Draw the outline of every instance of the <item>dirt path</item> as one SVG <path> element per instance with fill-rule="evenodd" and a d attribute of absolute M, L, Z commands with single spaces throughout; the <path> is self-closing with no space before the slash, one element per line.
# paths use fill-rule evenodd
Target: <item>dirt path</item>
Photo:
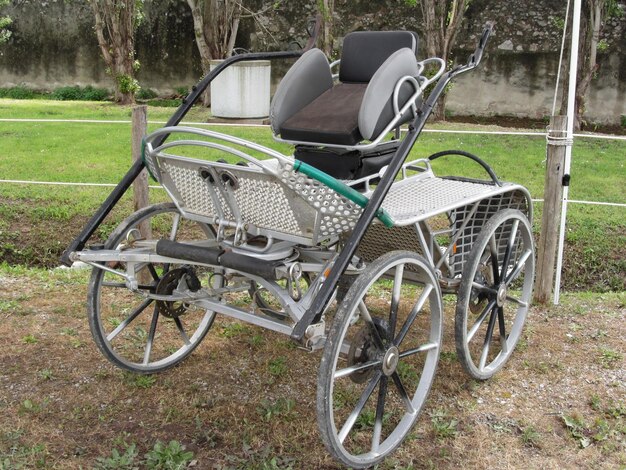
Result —
<path fill-rule="evenodd" d="M 197 351 L 179 367 L 154 377 L 140 377 L 120 372 L 105 361 L 91 339 L 85 315 L 86 272 L 13 270 L 0 270 L 0 468 L 89 468 L 116 448 L 124 452 L 132 442 L 137 444 L 137 463 L 156 441 L 178 441 L 192 451 L 197 468 L 336 468 L 319 439 L 314 410 L 318 356 L 299 351 L 285 338 L 253 327 L 233 328 L 228 321 L 218 321 Z M 606 295 L 566 295 L 560 308 L 533 309 L 522 342 L 505 369 L 489 382 L 475 382 L 464 375 L 453 351 L 452 302 L 447 306 L 446 340 L 437 376 L 425 410 L 408 441 L 380 468 L 626 468 L 626 293 Z M 270 367 L 278 359 L 285 367 Z M 295 407 L 285 406 L 292 399 Z"/>

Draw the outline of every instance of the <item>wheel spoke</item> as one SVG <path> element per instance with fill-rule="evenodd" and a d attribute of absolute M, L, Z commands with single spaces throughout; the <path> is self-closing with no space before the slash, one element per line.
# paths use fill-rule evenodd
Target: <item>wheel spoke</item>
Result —
<path fill-rule="evenodd" d="M 147 265 L 149 271 L 155 281 L 159 281 L 160 279 L 160 278 L 154 267 L 155 266 L 151 263 Z"/>
<path fill-rule="evenodd" d="M 174 317 L 174 321 L 183 340 L 185 344 L 185 345 L 189 346 L 191 343 L 185 331 L 182 323 L 179 317 Z"/>
<path fill-rule="evenodd" d="M 154 311 L 145 350 L 143 361 L 143 365 L 147 365 L 149 362 L 151 352 L 156 332 L 157 325 L 159 316 L 159 311 L 157 306 L 155 305 Z"/>
<path fill-rule="evenodd" d="M 501 279 L 507 279 L 507 272 L 515 244 L 519 223 L 519 219 L 515 219 L 512 226 L 502 266 L 500 276 Z"/>
<path fill-rule="evenodd" d="M 494 285 L 499 285 L 500 281 L 498 266 L 498 252 L 497 245 L 495 237 L 495 231 L 491 236 L 489 242 L 491 257 L 491 261 L 493 276 Z"/>
<path fill-rule="evenodd" d="M 426 344 L 419 346 L 420 347 L 410 349 L 400 353 L 398 357 L 402 358 L 415 354 L 423 352 L 426 352 L 435 349 L 436 349 L 440 346 L 436 343 L 426 343 Z"/>
<path fill-rule="evenodd" d="M 174 239 L 175 241 L 176 237 L 178 230 L 181 218 L 180 212 L 179 214 L 178 212 L 174 214 L 172 222 L 172 226 L 169 239 L 173 241 Z"/>
<path fill-rule="evenodd" d="M 528 249 L 524 251 L 516 265 L 512 271 L 505 279 L 505 284 L 508 286 L 516 279 L 523 268 L 528 258 L 532 252 L 532 251 Z"/>
<path fill-rule="evenodd" d="M 495 322 L 497 314 L 496 313 L 496 308 L 492 309 L 492 310 L 484 342 L 479 365 L 479 369 L 484 369 L 485 367 L 488 356 L 490 345 L 491 340 L 493 335 L 493 331 L 495 326 Z"/>
<path fill-rule="evenodd" d="M 396 371 L 391 376 L 403 402 L 405 406 L 406 410 L 409 414 L 414 414 L 415 412 L 412 402 L 403 384 L 402 383 L 400 378 Z"/>
<path fill-rule="evenodd" d="M 479 283 L 473 280 L 472 285 L 472 289 L 478 290 L 489 293 L 495 296 L 497 295 L 497 290 L 494 289 Z"/>
<path fill-rule="evenodd" d="M 154 301 L 151 299 L 146 299 L 123 321 L 106 337 L 107 341 L 110 342 L 124 329 L 142 312 Z"/>
<path fill-rule="evenodd" d="M 128 288 L 126 284 L 122 282 L 111 282 L 103 281 L 102 284 L 103 287 L 119 288 L 124 289 L 128 289 Z M 137 289 L 140 290 L 152 291 L 155 287 L 152 285 L 142 284 L 138 284 Z"/>
<path fill-rule="evenodd" d="M 364 302 L 360 302 L 358 307 L 360 314 L 369 327 L 376 347 L 380 350 L 384 350 L 385 349 L 383 341 L 377 328 L 373 321 L 368 309 Z"/>
<path fill-rule="evenodd" d="M 529 305 L 528 303 L 514 297 L 508 295 L 507 294 L 506 299 L 519 305 L 522 307 L 528 307 Z"/>
<path fill-rule="evenodd" d="M 367 369 L 381 365 L 382 361 L 378 360 L 376 361 L 371 361 L 357 365 L 352 366 L 342 369 L 336 370 L 332 378 L 336 379 L 351 375 L 352 374 L 359 371 L 363 371 Z"/>
<path fill-rule="evenodd" d="M 377 453 L 380 446 L 382 431 L 385 401 L 388 385 L 388 377 L 383 376 L 380 382 L 379 389 L 374 427 L 374 431 L 372 437 L 372 442 L 371 449 L 372 453 Z"/>
<path fill-rule="evenodd" d="M 349 433 L 352 429 L 365 405 L 379 382 L 382 375 L 382 372 L 377 372 L 371 379 L 358 401 L 355 407 L 346 421 L 338 435 L 339 442 L 343 443 Z"/>
<path fill-rule="evenodd" d="M 396 266 L 394 278 L 394 282 L 393 286 L 391 302 L 389 321 L 389 327 L 388 338 L 392 339 L 395 335 L 396 324 L 401 292 L 404 269 L 404 264 L 400 264 Z"/>
<path fill-rule="evenodd" d="M 489 312 L 493 309 L 496 304 L 496 300 L 494 299 L 489 302 L 472 327 L 468 332 L 467 337 L 467 344 L 471 341 L 477 332 L 484 321 Z"/>
<path fill-rule="evenodd" d="M 423 307 L 434 286 L 431 284 L 429 284 L 424 287 L 422 294 L 409 314 L 406 320 L 397 336 L 394 341 L 395 346 L 399 346 L 400 345 L 408 332 L 415 319 Z"/>
<path fill-rule="evenodd" d="M 508 350 L 505 327 L 504 310 L 502 306 L 497 308 L 498 315 L 499 331 L 500 335 L 500 339 L 502 350 L 502 352 L 506 354 Z"/>

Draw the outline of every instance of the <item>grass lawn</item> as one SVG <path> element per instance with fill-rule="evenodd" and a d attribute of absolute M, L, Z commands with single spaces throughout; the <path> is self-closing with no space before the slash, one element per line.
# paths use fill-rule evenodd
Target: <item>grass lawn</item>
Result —
<path fill-rule="evenodd" d="M 0 122 L 0 179 L 76 182 L 116 183 L 130 166 L 130 124 L 117 124 Z M 93 188 L 0 184 L 0 255 L 8 261 L 54 265 L 61 251 L 108 194 L 111 188 Z M 617 207 L 584 206 L 571 204 L 569 213 L 567 238 L 569 253 L 566 270 L 574 270 L 564 277 L 567 288 L 626 289 L 626 261 L 623 254 L 626 250 L 626 209 Z M 444 149 L 462 149 L 476 154 L 488 162 L 501 179 L 520 183 L 528 187 L 533 198 L 543 198 L 545 141 L 542 136 L 444 134 L 424 132 L 412 151 L 411 158 L 421 158 Z M 570 199 L 624 203 L 626 191 L 625 167 L 626 142 L 578 138 L 573 149 L 572 180 L 570 190 Z M 130 120 L 131 109 L 107 103 L 62 102 L 37 100 L 17 101 L 1 99 L 0 118 Z M 269 128 L 210 126 L 214 130 L 235 135 L 289 154 L 290 147 L 273 141 Z M 435 171 L 441 174 L 483 176 L 479 167 L 464 159 L 447 158 L 434 162 Z M 101 238 L 130 211 L 130 200 L 126 197 L 98 234 Z M 164 121 L 175 111 L 171 108 L 149 108 L 149 120 Z M 207 111 L 194 107 L 187 118 L 190 122 L 206 120 Z M 164 191 L 153 190 L 151 197 L 154 201 L 165 200 Z M 437 124 L 431 128 L 470 128 L 459 124 Z M 535 204 L 535 231 L 540 220 L 541 204 Z M 65 227 L 60 232 L 51 227 Z M 150 124 L 151 131 L 160 125 Z"/>

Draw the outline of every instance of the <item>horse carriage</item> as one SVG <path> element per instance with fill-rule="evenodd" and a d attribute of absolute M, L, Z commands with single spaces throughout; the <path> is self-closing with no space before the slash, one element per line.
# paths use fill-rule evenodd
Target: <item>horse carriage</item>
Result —
<path fill-rule="evenodd" d="M 241 55 L 226 61 L 197 86 L 167 125 L 144 138 L 143 161 L 133 167 L 64 256 L 66 262 L 81 261 L 94 267 L 89 285 L 88 317 L 95 342 L 108 359 L 121 368 L 140 373 L 156 373 L 180 363 L 202 342 L 218 314 L 290 336 L 302 349 L 321 352 L 317 391 L 317 417 L 321 436 L 330 453 L 348 467 L 360 468 L 375 465 L 400 445 L 419 416 L 434 378 L 442 343 L 443 294 L 456 295 L 455 335 L 457 354 L 466 372 L 476 379 L 488 379 L 505 364 L 520 337 L 529 306 L 534 272 L 534 252 L 531 228 L 532 207 L 528 191 L 520 185 L 500 181 L 486 163 L 468 152 L 451 150 L 407 162 L 408 157 L 440 95 L 451 80 L 479 65 L 492 28 L 488 25 L 467 64 L 447 70 L 442 59 L 416 60 L 418 37 L 410 32 L 357 32 L 346 35 L 340 60 L 331 64 L 320 50 Z M 210 130 L 177 126 L 184 115 L 219 72 L 239 59 L 299 57 L 277 88 L 269 113 L 274 139 L 294 145 L 293 155 L 286 155 L 260 144 Z M 119 225 L 103 246 L 84 247 L 88 238 L 144 165 L 173 201 L 138 210 Z M 436 175 L 430 162 L 442 158 L 462 158 L 484 169 L 485 179 Z"/>

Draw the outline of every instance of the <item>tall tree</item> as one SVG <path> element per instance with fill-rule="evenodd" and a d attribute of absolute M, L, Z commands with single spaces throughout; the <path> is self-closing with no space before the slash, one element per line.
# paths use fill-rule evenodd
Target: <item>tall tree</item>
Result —
<path fill-rule="evenodd" d="M 227 58 L 232 55 L 241 19 L 253 18 L 262 28 L 266 28 L 258 21 L 259 17 L 276 8 L 283 0 L 273 1 L 257 10 L 251 5 L 253 1 L 227 0 L 187 0 L 193 18 L 196 43 L 200 54 L 202 69 L 205 73 L 209 70 L 211 60 Z M 210 91 L 203 95 L 204 106 L 208 106 L 210 102 Z"/>
<path fill-rule="evenodd" d="M 230 56 L 234 47 L 242 14 L 242 4 L 237 0 L 187 0 L 193 17 L 196 42 L 201 58 L 202 68 L 205 72 L 209 70 L 210 61 L 216 59 L 223 59 Z"/>
<path fill-rule="evenodd" d="M 135 58 L 135 31 L 143 17 L 143 0 L 89 0 L 95 15 L 95 30 L 101 52 L 107 68 L 107 73 L 112 76 L 115 82 L 115 100 L 122 104 L 130 104 L 134 102 L 134 95 L 140 88 L 135 76 L 139 63 Z"/>
<path fill-rule="evenodd" d="M 441 57 L 447 64 L 458 32 L 460 29 L 464 15 L 469 5 L 470 0 L 405 0 L 410 4 L 420 6 L 424 26 L 422 29 L 422 34 L 425 44 L 428 57 Z M 433 111 L 433 117 L 438 120 L 445 120 L 445 103 L 446 97 L 444 93 L 439 99 Z"/>
<path fill-rule="evenodd" d="M 0 16 L 0 45 L 5 43 L 11 38 L 12 32 L 7 27 L 12 23 L 12 19 L 8 16 Z M 0 0 L 0 8 L 6 6 L 9 2 L 9 0 Z"/>
<path fill-rule="evenodd" d="M 585 111 L 587 94 L 590 88 L 592 80 L 596 76 L 599 69 L 597 54 L 607 48 L 606 43 L 600 39 L 605 19 L 623 14 L 616 0 L 583 0 L 582 6 L 580 28 L 576 90 L 575 99 L 574 129 L 579 131 L 583 123 L 583 115 Z M 567 111 L 567 102 L 568 96 L 567 91 L 569 84 L 569 77 L 566 73 L 565 77 L 561 105 L 561 114 L 565 115 Z M 569 57 L 564 64 L 564 70 L 569 71 Z"/>

